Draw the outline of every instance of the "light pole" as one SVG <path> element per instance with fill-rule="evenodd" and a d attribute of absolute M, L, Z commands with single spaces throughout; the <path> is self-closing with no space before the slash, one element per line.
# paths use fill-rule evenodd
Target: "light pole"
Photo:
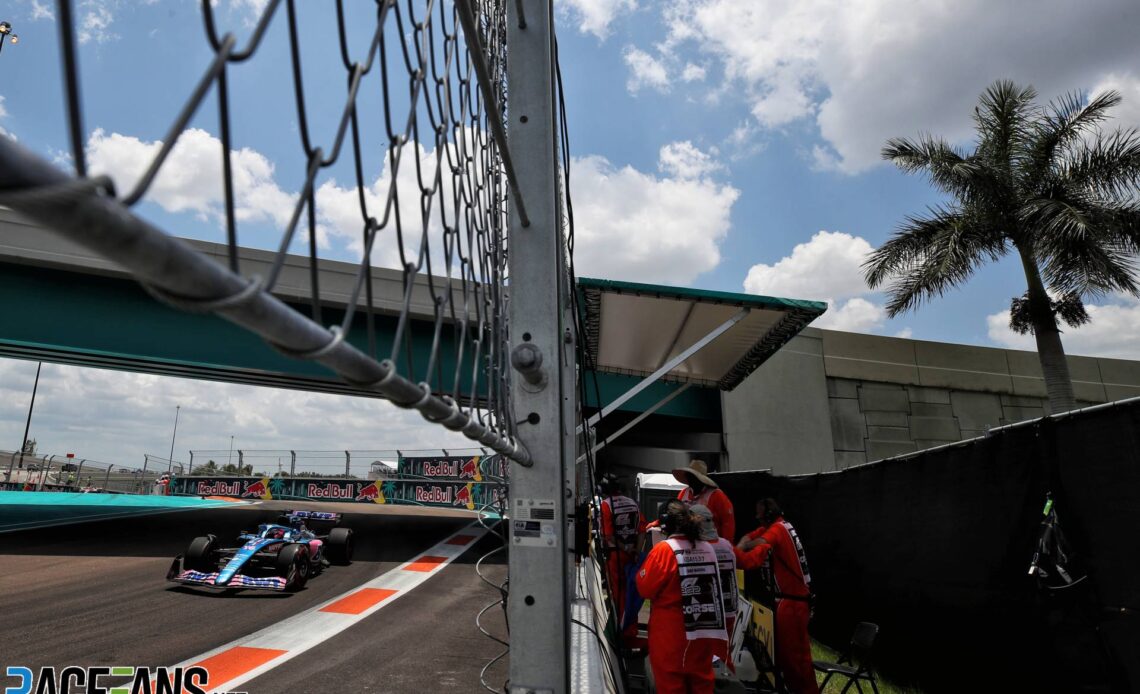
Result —
<path fill-rule="evenodd" d="M 27 447 L 27 444 L 36 393 L 38 388 L 38 382 L 42 367 L 42 362 L 38 362 L 37 368 L 30 405 L 26 422 L 26 426 L 20 450 L 19 461 L 19 468 L 23 469 L 23 463 L 24 453 Z M 9 474 L 11 471 L 11 464 L 9 467 Z M 2 25 L 7 23 L 0 23 Z"/>
<path fill-rule="evenodd" d="M 176 417 L 174 423 L 171 446 L 168 465 L 168 474 L 172 471 L 173 457 L 173 453 L 175 442 L 176 432 L 177 434 L 178 417 L 180 409 L 180 404 L 176 408 Z"/>
<path fill-rule="evenodd" d="M 5 39 L 10 37 L 10 43 L 14 45 L 19 42 L 18 36 L 12 32 L 12 28 L 10 23 L 6 21 L 0 21 L 0 51 L 2 51 L 2 47 Z"/>

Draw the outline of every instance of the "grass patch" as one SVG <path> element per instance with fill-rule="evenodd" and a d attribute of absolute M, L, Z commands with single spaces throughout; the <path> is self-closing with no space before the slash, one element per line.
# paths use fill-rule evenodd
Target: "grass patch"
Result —
<path fill-rule="evenodd" d="M 875 671 L 875 682 L 880 694 L 923 694 L 920 689 L 898 685 L 882 679 L 877 671 Z M 818 642 L 813 639 L 811 643 L 813 660 L 836 661 L 841 654 Z M 838 694 L 848 682 L 848 678 L 838 675 L 833 675 L 829 681 L 826 689 L 821 689 L 821 694 Z M 869 694 L 873 692 L 868 681 L 861 680 L 859 683 L 864 693 Z M 817 683 L 822 683 L 826 674 L 816 672 Z M 859 691 L 853 686 L 848 690 L 848 694 Z"/>

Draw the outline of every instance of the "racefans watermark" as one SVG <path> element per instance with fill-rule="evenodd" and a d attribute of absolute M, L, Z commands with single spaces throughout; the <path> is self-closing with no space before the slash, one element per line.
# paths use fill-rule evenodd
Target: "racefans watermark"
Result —
<path fill-rule="evenodd" d="M 6 675 L 11 678 L 19 678 L 19 685 L 5 687 L 4 694 L 70 694 L 81 690 L 86 694 L 210 694 L 208 669 L 199 666 L 185 667 L 84 667 L 72 666 L 57 668 L 49 666 L 41 668 L 37 676 L 31 668 L 19 666 L 7 666 Z M 101 684 L 99 680 L 122 680 L 126 678 L 130 682 L 114 684 Z M 218 694 L 246 694 L 243 692 L 215 693 Z"/>

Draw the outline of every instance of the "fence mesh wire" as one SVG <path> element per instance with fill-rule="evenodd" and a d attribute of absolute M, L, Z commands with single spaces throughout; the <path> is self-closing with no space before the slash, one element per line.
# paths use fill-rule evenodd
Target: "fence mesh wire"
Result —
<path fill-rule="evenodd" d="M 0 204 L 6 204 L 129 269 L 153 296 L 182 310 L 214 313 L 256 333 L 288 356 L 320 362 L 354 385 L 372 390 L 522 464 L 530 464 L 528 452 L 517 443 L 509 398 L 506 310 L 504 305 L 506 196 L 518 193 L 504 139 L 506 0 L 377 0 L 371 17 L 374 27 L 368 46 L 351 46 L 344 0 L 334 3 L 342 73 L 318 77 L 346 84 L 339 118 L 332 132 L 316 133 L 306 92 L 305 51 L 328 51 L 327 46 L 305 48 L 295 0 L 269 0 L 244 44 L 219 26 L 211 0 L 201 1 L 204 34 L 213 56 L 171 125 L 144 174 L 130 190 L 116 190 L 109 177 L 88 177 L 71 2 L 59 1 L 59 18 L 75 178 L 69 177 L 13 141 L 0 141 Z M 241 216 L 235 204 L 233 123 L 242 113 L 230 86 L 230 73 L 265 57 L 266 35 L 275 30 L 286 32 L 290 62 L 259 67 L 291 71 L 300 148 L 305 164 L 273 261 L 265 277 L 243 277 L 239 260 Z M 224 267 L 146 221 L 131 209 L 145 198 L 181 136 L 211 93 L 217 99 L 227 256 Z M 358 207 L 361 256 L 348 304 L 337 324 L 325 327 L 318 271 L 319 181 L 337 163 L 352 169 Z M 375 312 L 372 259 L 379 245 L 394 249 L 403 282 L 402 306 L 394 326 Z M 311 294 L 308 316 L 274 297 L 290 249 L 307 234 Z M 361 131 L 378 128 L 386 145 L 382 172 L 366 171 Z M 380 94 L 380 112 L 361 112 L 363 91 Z M 426 289 L 430 316 L 412 316 L 412 305 Z M 366 184 L 374 172 L 383 189 Z"/>

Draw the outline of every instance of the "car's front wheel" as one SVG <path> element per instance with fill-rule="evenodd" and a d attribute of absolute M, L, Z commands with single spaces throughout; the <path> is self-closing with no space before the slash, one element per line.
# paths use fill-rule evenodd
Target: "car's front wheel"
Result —
<path fill-rule="evenodd" d="M 311 569 L 308 550 L 304 545 L 294 544 L 286 546 L 280 550 L 277 560 L 278 574 L 286 579 L 286 589 L 293 591 L 300 590 L 306 584 Z"/>
<path fill-rule="evenodd" d="M 184 556 L 184 565 L 186 569 L 204 572 L 210 572 L 216 568 L 214 560 L 215 539 L 214 535 L 209 535 L 195 538 L 190 544 Z"/>
<path fill-rule="evenodd" d="M 354 549 L 354 544 L 353 531 L 348 528 L 340 528 L 338 527 L 331 530 L 326 543 L 327 550 L 327 554 L 330 560 L 339 564 L 348 564 L 352 561 Z"/>

